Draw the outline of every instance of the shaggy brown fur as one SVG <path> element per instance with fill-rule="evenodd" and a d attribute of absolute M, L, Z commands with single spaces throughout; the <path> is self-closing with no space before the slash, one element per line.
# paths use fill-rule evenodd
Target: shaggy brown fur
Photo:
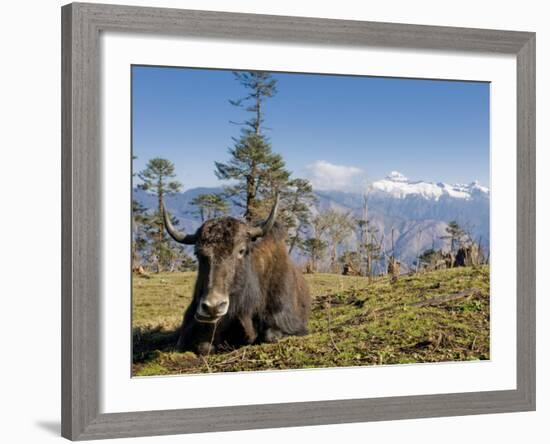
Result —
<path fill-rule="evenodd" d="M 230 217 L 208 220 L 197 232 L 195 250 L 199 265 L 199 269 L 192 302 L 185 313 L 178 345 L 180 350 L 192 350 L 203 354 L 212 352 L 224 345 L 235 346 L 260 342 L 272 342 L 285 335 L 303 335 L 307 333 L 307 324 L 310 312 L 310 296 L 305 280 L 288 255 L 284 230 L 276 224 L 263 238 L 256 240 L 250 239 L 248 224 Z M 215 322 L 204 322 L 197 318 L 197 310 L 212 291 L 228 296 L 229 305 L 225 314 Z"/>

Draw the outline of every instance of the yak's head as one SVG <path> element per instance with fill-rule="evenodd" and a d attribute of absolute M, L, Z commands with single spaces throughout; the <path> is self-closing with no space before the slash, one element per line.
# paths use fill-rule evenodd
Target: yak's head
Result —
<path fill-rule="evenodd" d="M 199 268 L 194 298 L 197 298 L 197 307 L 195 315 L 195 319 L 201 322 L 216 322 L 227 313 L 231 302 L 230 295 L 236 279 L 250 250 L 251 242 L 267 234 L 273 226 L 276 218 L 279 200 L 277 196 L 268 218 L 259 226 L 252 226 L 236 218 L 226 217 L 207 220 L 194 234 L 184 234 L 177 231 L 170 221 L 170 216 L 163 206 L 164 225 L 167 231 L 174 240 L 182 244 L 195 245 L 195 253 L 199 264 Z"/>

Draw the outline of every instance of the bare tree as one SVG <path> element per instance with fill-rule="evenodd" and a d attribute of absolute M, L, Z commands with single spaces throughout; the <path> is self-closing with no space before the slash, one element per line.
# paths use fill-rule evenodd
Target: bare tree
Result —
<path fill-rule="evenodd" d="M 157 209 L 152 222 L 152 226 L 154 257 L 156 261 L 156 272 L 159 273 L 162 269 L 167 267 L 172 259 L 173 255 L 172 246 L 165 235 L 162 214 L 162 209 L 165 196 L 169 196 L 181 191 L 182 185 L 176 179 L 175 166 L 170 160 L 162 158 L 154 158 L 149 160 L 145 168 L 138 173 L 138 178 L 142 181 L 138 185 L 139 188 L 156 196 L 157 200 Z"/>
<path fill-rule="evenodd" d="M 422 229 L 420 229 L 417 234 L 416 241 L 416 248 L 417 252 L 416 257 L 416 267 L 415 272 L 418 273 L 420 265 L 420 257 L 421 253 L 420 249 L 422 233 Z"/>
<path fill-rule="evenodd" d="M 312 237 L 305 240 L 305 241 L 300 244 L 300 248 L 309 258 L 309 262 L 306 268 L 309 273 L 314 273 L 317 271 L 318 263 L 322 255 L 326 248 L 326 243 L 318 238 Z"/>
<path fill-rule="evenodd" d="M 326 220 L 321 213 L 311 220 L 310 224 L 312 229 L 312 235 L 297 245 L 309 258 L 309 262 L 307 269 L 311 272 L 317 272 L 319 262 L 323 253 L 326 249 L 327 245 L 323 238 L 327 228 Z"/>
<path fill-rule="evenodd" d="M 400 273 L 401 263 L 397 259 L 395 253 L 394 232 L 394 228 L 392 225 L 391 232 L 391 255 L 389 259 L 388 268 L 388 272 L 391 276 L 391 283 L 396 282 L 398 278 Z"/>
<path fill-rule="evenodd" d="M 338 265 L 337 258 L 337 252 L 339 245 L 353 233 L 354 221 L 352 217 L 349 213 L 342 213 L 335 210 L 331 209 L 317 216 L 316 221 L 318 225 L 326 235 L 330 248 L 330 268 L 332 272 L 337 272 Z"/>

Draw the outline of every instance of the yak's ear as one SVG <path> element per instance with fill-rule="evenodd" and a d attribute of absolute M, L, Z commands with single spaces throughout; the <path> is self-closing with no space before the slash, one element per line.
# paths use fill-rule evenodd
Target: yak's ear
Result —
<path fill-rule="evenodd" d="M 260 226 L 256 227 L 251 227 L 248 229 L 248 233 L 251 239 L 254 240 L 258 238 L 266 235 L 272 228 L 276 220 L 278 210 L 279 202 L 279 193 L 277 192 L 274 203 L 271 209 L 270 213 L 268 217 Z"/>

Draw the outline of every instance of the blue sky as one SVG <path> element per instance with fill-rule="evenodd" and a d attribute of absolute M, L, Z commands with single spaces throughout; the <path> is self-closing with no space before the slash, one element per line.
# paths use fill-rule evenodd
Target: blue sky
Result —
<path fill-rule="evenodd" d="M 390 171 L 397 170 L 412 180 L 443 181 L 449 183 L 463 183 L 479 180 L 482 185 L 489 185 L 489 103 L 490 87 L 489 83 L 277 73 L 278 94 L 265 102 L 266 135 L 271 139 L 273 151 L 281 154 L 295 177 L 309 178 L 317 188 L 355 189 L 362 184 L 383 178 Z M 227 101 L 242 97 L 246 93 L 230 71 L 197 69 L 135 66 L 132 70 L 133 82 L 133 153 L 138 157 L 134 162 L 134 171 L 140 171 L 151 157 L 165 157 L 175 162 L 178 178 L 186 189 L 202 186 L 217 186 L 223 184 L 214 176 L 214 161 L 227 161 L 233 137 L 239 134 L 240 128 L 229 121 L 243 121 L 247 114 Z"/>

